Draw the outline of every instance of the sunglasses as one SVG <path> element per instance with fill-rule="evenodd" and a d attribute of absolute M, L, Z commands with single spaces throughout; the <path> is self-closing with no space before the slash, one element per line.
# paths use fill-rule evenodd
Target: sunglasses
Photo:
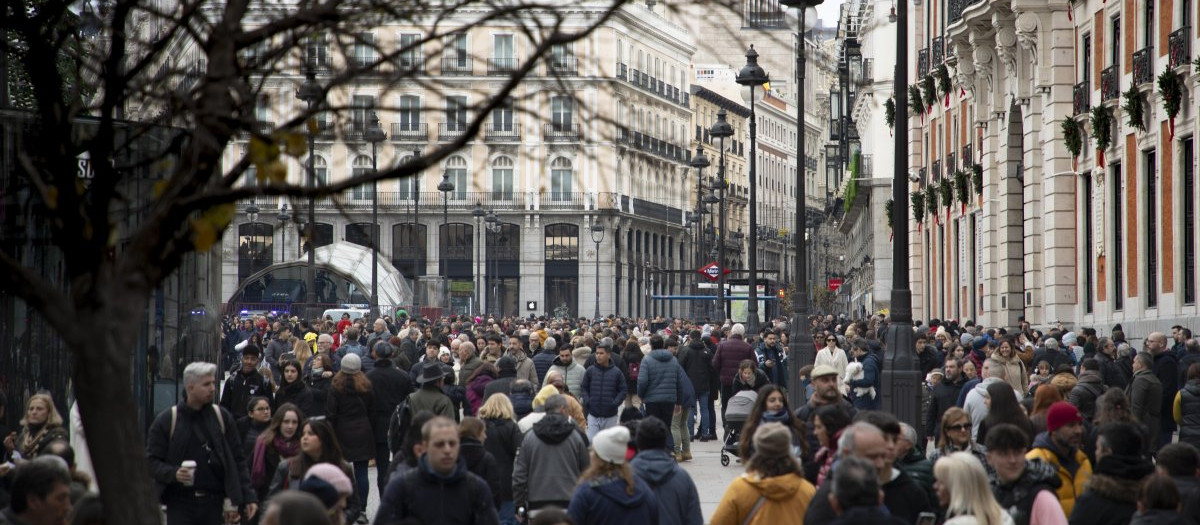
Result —
<path fill-rule="evenodd" d="M 959 424 L 955 425 L 946 426 L 947 430 L 954 431 L 965 431 L 971 428 L 971 424 Z"/>
<path fill-rule="evenodd" d="M 836 340 L 831 338 L 830 339 L 826 339 L 825 343 L 826 342 L 835 342 Z"/>

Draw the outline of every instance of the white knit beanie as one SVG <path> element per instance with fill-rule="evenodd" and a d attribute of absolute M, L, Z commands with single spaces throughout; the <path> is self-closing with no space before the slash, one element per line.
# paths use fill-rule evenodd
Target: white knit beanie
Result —
<path fill-rule="evenodd" d="M 630 432 L 628 428 L 622 425 L 618 425 L 599 432 L 593 437 L 593 450 L 599 458 L 605 461 L 616 464 L 624 464 L 627 449 L 630 438 Z"/>

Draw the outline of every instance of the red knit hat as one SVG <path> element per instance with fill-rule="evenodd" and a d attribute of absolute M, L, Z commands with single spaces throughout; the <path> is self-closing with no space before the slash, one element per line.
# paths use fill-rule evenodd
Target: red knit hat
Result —
<path fill-rule="evenodd" d="M 1047 412 L 1046 419 L 1046 429 L 1051 433 L 1064 426 L 1069 424 L 1082 422 L 1083 420 L 1077 408 L 1068 402 L 1060 401 L 1052 404 Z"/>

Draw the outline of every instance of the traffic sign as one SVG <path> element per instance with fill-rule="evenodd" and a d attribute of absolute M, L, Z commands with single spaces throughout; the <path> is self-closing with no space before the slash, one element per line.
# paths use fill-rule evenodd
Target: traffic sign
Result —
<path fill-rule="evenodd" d="M 697 272 L 702 274 L 712 281 L 717 281 L 722 273 L 726 275 L 730 274 L 731 270 L 727 269 L 723 269 L 715 262 L 710 262 L 709 264 L 696 270 Z"/>
<path fill-rule="evenodd" d="M 830 291 L 836 292 L 844 283 L 844 278 L 829 278 L 828 281 L 828 287 Z"/>

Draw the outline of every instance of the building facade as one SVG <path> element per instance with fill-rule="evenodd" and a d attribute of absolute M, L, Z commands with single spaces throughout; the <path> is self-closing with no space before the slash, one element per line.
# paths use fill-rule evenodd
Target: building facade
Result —
<path fill-rule="evenodd" d="M 908 66 L 916 84 L 945 65 L 954 87 L 922 117 L 909 117 L 911 156 L 924 171 L 922 183 L 912 188 L 923 192 L 964 171 L 969 179 L 976 164 L 982 176 L 964 203 L 955 196 L 950 220 L 933 221 L 931 209 L 920 225 L 913 221 L 912 251 L 923 264 L 913 266 L 915 312 L 928 318 L 976 318 L 991 326 L 1014 326 L 1021 317 L 1035 324 L 1076 323 L 1106 331 L 1117 322 L 1136 338 L 1175 324 L 1193 327 L 1200 316 L 1196 306 L 1195 104 L 1184 104 L 1178 113 L 1169 116 L 1166 102 L 1192 99 L 1198 84 L 1191 64 L 1198 22 L 1195 2 L 1139 0 L 1032 3 L 1003 1 L 927 2 L 917 7 L 909 35 L 915 51 Z"/>

